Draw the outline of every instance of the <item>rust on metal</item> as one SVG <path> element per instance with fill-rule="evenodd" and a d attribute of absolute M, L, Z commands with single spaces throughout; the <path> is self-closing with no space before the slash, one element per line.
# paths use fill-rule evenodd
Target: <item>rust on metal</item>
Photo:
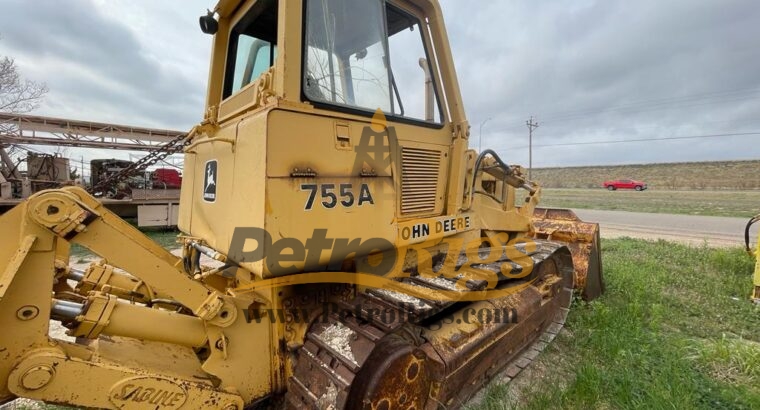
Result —
<path fill-rule="evenodd" d="M 327 323 L 316 323 L 308 330 L 306 343 L 298 351 L 285 399 L 289 408 L 330 409 L 352 408 L 369 409 L 408 409 L 459 408 L 486 382 L 505 370 L 508 380 L 530 364 L 561 329 L 572 300 L 573 284 L 573 266 L 571 252 L 559 244 L 537 240 L 537 250 L 531 255 L 537 262 L 535 270 L 537 277 L 533 285 L 506 297 L 467 304 L 451 312 L 453 304 L 425 301 L 425 313 L 437 316 L 418 317 L 419 311 L 413 306 L 402 303 L 396 295 L 386 292 L 360 292 L 352 301 L 342 304 L 349 316 L 332 314 Z M 393 311 L 394 320 L 388 322 L 353 316 L 357 312 L 364 313 L 371 310 Z M 495 312 L 509 312 L 508 321 L 482 317 L 466 319 L 468 309 L 472 311 Z M 418 286 L 436 286 L 431 282 L 417 281 Z"/>
<path fill-rule="evenodd" d="M 599 296 L 604 290 L 601 261 L 599 224 L 584 222 L 573 212 L 567 209 L 559 209 L 537 208 L 534 212 L 533 220 L 534 230 L 533 234 L 535 238 L 561 242 L 570 249 L 575 270 L 575 288 L 581 291 L 585 300 L 592 300 Z"/>

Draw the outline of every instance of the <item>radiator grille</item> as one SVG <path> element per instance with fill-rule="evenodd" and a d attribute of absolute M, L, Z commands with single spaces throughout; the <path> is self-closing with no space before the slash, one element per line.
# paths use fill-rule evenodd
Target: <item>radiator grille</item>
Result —
<path fill-rule="evenodd" d="M 430 212 L 435 211 L 441 155 L 440 151 L 426 149 L 402 147 L 402 185 L 401 208 L 402 214 Z"/>

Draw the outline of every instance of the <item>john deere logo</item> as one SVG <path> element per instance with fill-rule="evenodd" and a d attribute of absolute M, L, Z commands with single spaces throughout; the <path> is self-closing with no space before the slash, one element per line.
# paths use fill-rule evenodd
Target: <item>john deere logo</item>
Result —
<path fill-rule="evenodd" d="M 207 202 L 215 202 L 216 198 L 217 184 L 217 160 L 212 160 L 207 162 L 205 166 L 203 199 Z"/>

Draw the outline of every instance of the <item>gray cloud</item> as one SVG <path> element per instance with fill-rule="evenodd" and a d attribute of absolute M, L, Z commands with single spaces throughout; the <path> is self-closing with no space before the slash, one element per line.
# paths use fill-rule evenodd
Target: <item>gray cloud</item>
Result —
<path fill-rule="evenodd" d="M 123 123 L 127 122 L 157 126 L 188 128 L 199 119 L 203 109 L 205 78 L 189 78 L 161 58 L 171 59 L 172 44 L 164 44 L 165 54 L 157 55 L 139 40 L 135 32 L 122 21 L 106 15 L 92 1 L 82 0 L 66 2 L 43 0 L 32 3 L 19 0 L 10 0 L 3 5 L 6 11 L 0 15 L 1 38 L 0 45 L 25 68 L 28 67 L 51 88 L 47 107 L 57 112 L 71 112 L 75 118 L 82 118 L 82 113 L 94 111 L 93 116 Z M 173 23 L 169 23 L 161 29 L 173 29 Z M 161 42 L 162 38 L 157 36 L 155 42 Z"/>
<path fill-rule="evenodd" d="M 527 162 L 527 149 L 508 149 L 527 145 L 526 119 L 533 114 L 542 123 L 533 140 L 538 144 L 696 135 L 760 130 L 760 57 L 757 53 L 756 39 L 760 36 L 760 9 L 751 1 L 645 1 L 528 2 L 492 3 L 481 8 L 450 0 L 444 0 L 443 5 L 449 26 L 466 104 L 475 135 L 481 121 L 489 117 L 495 118 L 484 127 L 484 140 L 513 161 Z M 682 141 L 536 148 L 534 160 L 539 167 L 552 165 L 755 158 L 760 154 L 756 136 Z"/>
<path fill-rule="evenodd" d="M 756 41 L 760 36 L 760 8 L 751 0 L 710 0 L 634 1 L 612 0 L 476 2 L 441 0 L 448 27 L 466 106 L 473 129 L 473 146 L 477 146 L 479 124 L 488 117 L 494 118 L 483 129 L 484 145 L 498 150 L 507 161 L 527 164 L 527 130 L 524 121 L 533 114 L 541 124 L 534 141 L 540 145 L 574 142 L 650 138 L 760 131 L 760 55 Z M 197 16 L 215 1 L 124 1 L 74 0 L 69 2 L 5 0 L 0 18 L 0 54 L 11 55 L 29 78 L 46 81 L 51 90 L 41 114 L 171 128 L 190 128 L 202 115 L 211 37 L 202 35 L 197 28 Z M 533 161 L 539 166 L 759 158 L 760 135 L 688 140 L 536 148 Z"/>

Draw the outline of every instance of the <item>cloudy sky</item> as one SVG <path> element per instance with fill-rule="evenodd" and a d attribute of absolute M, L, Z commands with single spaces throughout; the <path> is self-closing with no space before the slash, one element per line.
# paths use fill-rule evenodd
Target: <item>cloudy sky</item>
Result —
<path fill-rule="evenodd" d="M 483 147 L 495 148 L 507 162 L 528 164 L 526 120 L 533 115 L 540 125 L 534 135 L 534 166 L 548 166 L 691 161 L 760 158 L 760 6 L 753 0 L 669 0 L 477 1 L 442 0 L 472 131 L 471 146 L 477 147 L 482 124 Z M 0 54 L 13 57 L 25 78 L 46 82 L 50 91 L 37 114 L 96 121 L 187 130 L 202 117 L 211 39 L 199 31 L 197 19 L 215 0 L 2 0 L 0 19 Z M 113 152 L 108 156 L 124 157 L 126 153 Z"/>

